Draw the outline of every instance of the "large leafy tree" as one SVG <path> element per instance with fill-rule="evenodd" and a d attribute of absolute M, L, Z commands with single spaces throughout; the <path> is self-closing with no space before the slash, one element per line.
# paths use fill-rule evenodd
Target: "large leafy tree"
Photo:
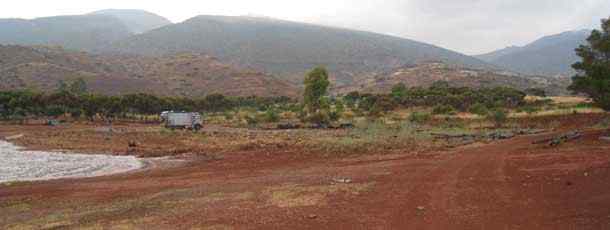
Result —
<path fill-rule="evenodd" d="M 328 71 L 323 67 L 317 67 L 308 73 L 306 77 L 304 82 L 305 86 L 304 97 L 304 102 L 308 112 L 313 113 L 317 112 L 321 109 L 323 100 L 322 99 L 328 92 L 328 88 L 330 84 L 328 77 Z"/>
<path fill-rule="evenodd" d="M 590 96 L 596 104 L 606 111 L 610 111 L 610 18 L 602 20 L 602 26 L 601 30 L 594 30 L 588 39 L 588 45 L 582 45 L 576 49 L 576 54 L 583 59 L 572 66 L 579 73 L 573 77 L 573 82 L 570 89 L 576 92 L 586 94 Z"/>

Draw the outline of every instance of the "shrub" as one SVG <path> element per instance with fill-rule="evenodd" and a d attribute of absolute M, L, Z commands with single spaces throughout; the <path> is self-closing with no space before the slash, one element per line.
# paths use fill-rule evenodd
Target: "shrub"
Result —
<path fill-rule="evenodd" d="M 545 97 L 547 96 L 545 90 L 540 88 L 529 88 L 524 91 L 527 94 L 532 96 Z"/>
<path fill-rule="evenodd" d="M 481 116 L 486 116 L 489 112 L 489 110 L 484 104 L 480 103 L 476 103 L 469 108 L 469 112 L 473 114 L 475 114 Z"/>
<path fill-rule="evenodd" d="M 256 117 L 251 115 L 248 115 L 244 117 L 244 118 L 248 125 L 253 126 L 257 125 L 258 123 L 258 121 Z"/>
<path fill-rule="evenodd" d="M 535 113 L 539 111 L 540 109 L 538 107 L 534 106 L 525 106 L 521 109 L 525 112 L 530 115 Z"/>
<path fill-rule="evenodd" d="M 506 122 L 508 118 L 507 114 L 504 110 L 498 109 L 496 109 L 489 114 L 488 117 L 491 121 L 493 121 L 496 127 L 501 127 Z"/>
<path fill-rule="evenodd" d="M 410 114 L 408 120 L 411 122 L 415 123 L 419 123 L 419 124 L 427 122 L 431 119 L 431 115 L 428 113 L 418 112 L 414 112 Z"/>
<path fill-rule="evenodd" d="M 442 115 L 452 115 L 456 114 L 456 112 L 455 108 L 449 105 L 439 105 L 435 106 L 432 112 L 433 114 Z"/>
<path fill-rule="evenodd" d="M 278 113 L 274 110 L 272 109 L 270 109 L 266 111 L 264 119 L 267 122 L 279 122 L 280 118 Z"/>
<path fill-rule="evenodd" d="M 329 113 L 327 113 L 321 111 L 308 115 L 305 120 L 308 122 L 315 124 L 324 125 L 329 125 L 331 120 L 328 114 Z"/>
<path fill-rule="evenodd" d="M 329 113 L 329 117 L 330 121 L 338 121 L 340 118 L 340 114 L 337 112 L 334 111 Z"/>
<path fill-rule="evenodd" d="M 225 111 L 223 114 L 223 116 L 224 116 L 226 120 L 233 120 L 234 116 L 233 112 L 229 111 Z"/>

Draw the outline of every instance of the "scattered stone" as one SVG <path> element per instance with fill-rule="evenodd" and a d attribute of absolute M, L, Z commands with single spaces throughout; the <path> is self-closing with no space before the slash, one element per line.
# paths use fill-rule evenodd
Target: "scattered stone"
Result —
<path fill-rule="evenodd" d="M 495 140 L 502 140 L 514 138 L 516 136 L 515 133 L 509 132 L 494 132 L 488 135 L 489 140 L 490 139 Z"/>
<path fill-rule="evenodd" d="M 134 148 L 138 146 L 138 143 L 137 142 L 132 140 L 133 141 L 129 141 L 128 144 L 128 145 L 130 148 Z"/>
<path fill-rule="evenodd" d="M 317 215 L 313 214 L 307 216 L 309 217 L 307 218 L 312 219 L 316 219 L 319 217 Z"/>
<path fill-rule="evenodd" d="M 423 206 L 418 206 L 416 209 L 419 211 L 425 211 L 425 207 Z"/>
<path fill-rule="evenodd" d="M 587 173 L 586 171 L 584 174 L 585 177 L 588 177 L 589 175 L 588 171 Z"/>
<path fill-rule="evenodd" d="M 48 126 L 57 126 L 61 123 L 57 120 L 49 120 L 47 123 Z"/>
<path fill-rule="evenodd" d="M 9 141 L 19 139 L 24 137 L 24 134 L 17 134 L 19 135 L 8 136 L 4 138 L 5 140 Z"/>
<path fill-rule="evenodd" d="M 338 179 L 333 179 L 333 182 L 337 183 L 341 183 L 346 184 L 352 183 L 352 180 L 348 178 L 336 178 Z"/>
<path fill-rule="evenodd" d="M 352 123 L 343 123 L 341 124 L 340 124 L 339 128 L 344 129 L 351 129 L 355 127 Z"/>
<path fill-rule="evenodd" d="M 550 146 L 553 147 L 559 146 L 560 144 L 583 137 L 582 133 L 578 131 L 573 131 L 556 137 L 535 141 L 532 143 L 534 144 L 541 144 L 545 143 Z"/>
<path fill-rule="evenodd" d="M 277 129 L 283 130 L 298 129 L 302 127 L 298 124 L 287 123 L 277 124 Z"/>

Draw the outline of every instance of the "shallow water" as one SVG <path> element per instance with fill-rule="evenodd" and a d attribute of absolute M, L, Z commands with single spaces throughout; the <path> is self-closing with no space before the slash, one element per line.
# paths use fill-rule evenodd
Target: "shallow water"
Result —
<path fill-rule="evenodd" d="M 81 154 L 68 154 L 52 152 L 34 151 L 25 151 L 18 147 L 8 142 L 0 141 L 0 183 L 16 181 L 34 181 L 67 178 L 76 178 L 100 176 L 126 172 L 142 168 L 145 165 L 139 160 L 132 156 L 87 155 Z"/>

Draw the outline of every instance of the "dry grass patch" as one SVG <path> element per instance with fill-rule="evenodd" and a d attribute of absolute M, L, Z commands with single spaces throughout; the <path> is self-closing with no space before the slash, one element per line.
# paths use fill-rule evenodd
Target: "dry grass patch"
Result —
<path fill-rule="evenodd" d="M 297 185 L 293 184 L 280 186 L 272 187 L 264 191 L 264 196 L 267 197 L 269 204 L 277 207 L 286 208 L 327 205 L 328 200 L 328 196 L 334 194 L 343 193 L 349 196 L 356 196 L 371 189 L 374 185 L 373 181 L 371 183 L 347 184 L 322 185 L 318 186 L 311 186 Z"/>

